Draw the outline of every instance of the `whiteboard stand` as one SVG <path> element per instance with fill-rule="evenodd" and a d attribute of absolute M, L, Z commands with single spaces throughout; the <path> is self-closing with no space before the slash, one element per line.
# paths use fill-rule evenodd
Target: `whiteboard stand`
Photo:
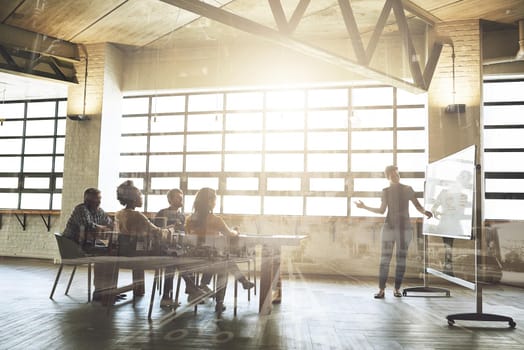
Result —
<path fill-rule="evenodd" d="M 510 328 L 516 328 L 516 323 L 511 317 L 499 315 L 483 313 L 482 308 L 482 286 L 479 282 L 479 269 L 481 262 L 481 257 L 483 225 L 483 216 L 481 211 L 484 194 L 481 187 L 482 184 L 481 167 L 477 160 L 476 169 L 476 183 L 475 202 L 476 206 L 475 217 L 476 229 L 477 233 L 475 236 L 475 259 L 476 309 L 476 313 L 467 313 L 453 314 L 446 316 L 447 321 L 449 326 L 453 326 L 456 320 L 475 321 L 493 321 L 508 322 Z"/>

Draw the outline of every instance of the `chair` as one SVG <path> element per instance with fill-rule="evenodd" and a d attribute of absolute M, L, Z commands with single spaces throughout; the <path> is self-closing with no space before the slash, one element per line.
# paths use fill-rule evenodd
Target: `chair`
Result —
<path fill-rule="evenodd" d="M 66 265 L 73 266 L 73 269 L 71 273 L 65 293 L 67 296 L 76 271 L 77 266 L 82 265 L 87 265 L 88 269 L 88 302 L 91 302 L 91 266 L 94 262 L 93 257 L 89 257 L 80 247 L 77 243 L 63 236 L 59 233 L 54 233 L 60 254 L 61 260 L 52 290 L 49 298 L 52 299 L 61 274 L 64 266 Z"/>

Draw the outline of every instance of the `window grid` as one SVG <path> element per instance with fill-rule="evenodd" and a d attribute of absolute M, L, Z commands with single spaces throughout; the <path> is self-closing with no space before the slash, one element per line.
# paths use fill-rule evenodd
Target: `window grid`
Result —
<path fill-rule="evenodd" d="M 0 170 L 0 197 L 9 199 L 0 204 L 3 209 L 32 209 L 57 210 L 61 209 L 61 185 L 56 183 L 62 181 L 63 171 L 57 171 L 57 159 L 61 158 L 63 163 L 64 152 L 57 150 L 57 142 L 65 139 L 65 131 L 59 131 L 59 122 L 66 119 L 66 115 L 59 115 L 66 110 L 61 104 L 66 104 L 67 99 L 44 99 L 40 100 L 28 100 L 6 101 L 2 104 L 0 112 L 5 118 L 2 125 L 8 127 L 22 123 L 20 134 L 6 136 L 0 135 L 0 143 L 9 140 L 20 140 L 21 147 L 19 152 L 11 150 L 0 150 L 0 164 L 11 164 Z M 43 140 L 52 139 L 52 145 L 48 152 L 36 152 L 32 150 L 27 150 L 26 145 L 33 141 Z M 54 115 L 31 115 L 30 111 L 39 111 L 39 103 L 44 103 L 50 106 L 54 104 Z M 31 131 L 27 126 L 32 123 L 39 123 L 38 125 L 48 125 L 49 132 L 41 133 L 41 128 L 36 128 L 37 132 Z M 16 105 L 23 106 L 23 115 L 10 116 L 9 111 L 15 110 Z"/>
<path fill-rule="evenodd" d="M 484 94 L 486 101 L 484 105 L 484 155 L 485 183 L 486 187 L 485 194 L 486 205 L 485 215 L 486 219 L 515 219 L 521 216 L 524 197 L 524 172 L 521 165 L 524 152 L 524 139 L 518 135 L 524 127 L 522 116 L 524 112 L 524 94 L 519 87 L 524 82 L 524 78 L 491 79 L 484 80 Z M 497 135 L 494 139 L 493 134 Z"/>
<path fill-rule="evenodd" d="M 219 178 L 217 191 L 219 198 L 215 212 L 232 213 L 225 206 L 225 198 L 230 204 L 232 196 L 245 196 L 258 197 L 260 214 L 269 214 L 275 209 L 266 207 L 278 197 L 291 197 L 291 203 L 301 203 L 300 215 L 313 215 L 326 211 L 308 207 L 308 202 L 320 203 L 332 201 L 339 204 L 341 198 L 345 198 L 345 215 L 352 215 L 352 197 L 380 197 L 381 187 L 374 191 L 360 191 L 354 188 L 354 178 L 383 178 L 382 171 L 386 165 L 397 164 L 397 154 L 425 154 L 425 148 L 411 148 L 397 149 L 397 131 L 425 131 L 425 123 L 418 121 L 413 125 L 397 126 L 397 109 L 414 109 L 420 111 L 420 118 L 428 119 L 425 105 L 414 103 L 397 106 L 396 89 L 387 87 L 391 90 L 393 105 L 368 106 L 360 104 L 354 107 L 352 101 L 354 89 L 376 88 L 385 86 L 342 87 L 347 97 L 347 106 L 333 105 L 312 101 L 310 91 L 329 90 L 316 88 L 277 90 L 210 91 L 194 93 L 165 94 L 160 96 L 183 96 L 185 103 L 183 132 L 151 133 L 151 126 L 158 114 L 151 114 L 152 96 L 130 96 L 124 98 L 124 105 L 128 100 L 149 97 L 148 131 L 133 133 L 123 133 L 122 137 L 142 135 L 149 138 L 160 135 L 183 135 L 182 152 L 128 152 L 124 149 L 121 154 L 146 156 L 147 164 L 143 171 L 127 172 L 121 171 L 120 178 L 144 178 L 145 211 L 155 211 L 161 208 L 147 208 L 147 198 L 149 194 L 164 194 L 169 188 L 150 190 L 151 177 L 175 177 L 180 179 L 179 186 L 189 197 L 194 196 L 196 189 L 188 188 L 188 179 L 198 177 Z M 388 131 L 393 137 L 391 149 L 370 149 L 362 146 L 357 150 L 352 149 L 352 132 Z M 391 109 L 392 125 L 372 127 L 352 127 L 351 118 L 354 110 L 378 110 Z M 389 161 L 372 170 L 365 166 L 356 172 L 352 167 L 352 154 L 381 154 L 392 155 Z M 318 122 L 309 128 L 308 115 L 323 112 L 344 113 L 346 117 L 345 126 L 323 128 Z M 150 158 L 158 154 L 175 155 L 181 156 L 181 171 L 161 171 L 151 168 Z M 329 134 L 335 135 L 346 134 L 347 144 L 342 150 L 339 145 L 318 147 L 308 150 L 314 133 L 322 133 L 328 136 L 326 143 L 330 142 Z M 244 93 L 248 96 L 255 96 L 260 109 L 228 109 L 228 94 Z M 188 103 L 191 97 L 199 94 L 220 96 L 215 99 L 222 106 L 218 109 L 204 106 L 197 107 L 198 111 L 188 111 Z M 261 114 L 262 126 L 228 125 L 228 116 L 242 113 Z M 300 190 L 275 190 L 268 189 L 268 180 L 275 178 L 300 179 Z M 316 190 L 310 188 L 311 179 L 340 179 L 344 185 L 341 190 Z M 247 177 L 258 179 L 258 190 L 227 189 L 228 181 Z M 260 146 L 226 146 L 230 140 L 255 133 L 261 134 Z M 204 115 L 216 115 L 207 121 L 221 123 L 219 129 L 215 126 L 198 125 L 197 130 L 188 130 L 188 119 Z M 200 148 L 187 140 L 197 136 L 202 138 L 199 142 L 213 142 L 213 134 L 220 138 L 220 147 Z M 416 171 L 401 171 L 402 177 L 424 178 L 425 163 Z M 344 165 L 322 163 L 323 158 L 341 159 L 335 157 L 342 157 Z M 241 164 L 232 170 L 229 162 L 233 157 Z M 177 112 L 163 111 L 162 116 L 167 117 L 182 114 Z M 297 135 L 299 142 L 291 146 L 289 136 Z M 123 114 L 123 123 L 138 114 Z M 199 169 L 193 169 L 195 156 L 199 157 Z M 286 100 L 282 96 L 295 96 L 299 102 Z M 268 94 L 271 94 L 273 106 L 268 106 Z M 423 192 L 422 188 L 416 190 L 420 198 Z M 184 211 L 189 212 L 192 208 L 186 207 Z M 270 117 L 272 125 L 267 124 Z M 283 128 L 277 128 L 281 122 Z M 320 107 L 307 107 L 311 105 Z"/>

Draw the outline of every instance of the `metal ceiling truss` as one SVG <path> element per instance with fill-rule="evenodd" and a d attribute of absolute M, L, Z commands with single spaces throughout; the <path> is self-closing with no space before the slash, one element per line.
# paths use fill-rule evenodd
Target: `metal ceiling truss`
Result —
<path fill-rule="evenodd" d="M 74 63 L 80 61 L 78 46 L 69 42 L 28 31 L 3 24 L 0 24 L 0 70 L 15 74 L 33 76 L 70 83 L 78 83 Z"/>
<path fill-rule="evenodd" d="M 287 19 L 282 6 L 281 0 L 268 0 L 276 25 L 277 29 L 266 26 L 218 7 L 196 0 L 161 0 L 161 1 L 260 37 L 274 43 L 338 66 L 365 77 L 415 93 L 427 92 L 441 53 L 444 43 L 436 40 L 429 52 L 428 58 L 423 72 L 410 33 L 404 9 L 408 10 L 415 16 L 432 25 L 438 19 L 407 0 L 386 0 L 368 45 L 365 47 L 354 16 L 350 0 L 338 0 L 343 19 L 356 57 L 355 61 L 293 38 L 292 35 L 302 18 L 311 0 L 300 0 L 290 19 Z M 403 49 L 408 59 L 412 82 L 406 81 L 398 77 L 377 70 L 369 66 L 391 11 L 393 12 L 402 39 Z M 395 64 L 394 60 L 390 64 Z"/>

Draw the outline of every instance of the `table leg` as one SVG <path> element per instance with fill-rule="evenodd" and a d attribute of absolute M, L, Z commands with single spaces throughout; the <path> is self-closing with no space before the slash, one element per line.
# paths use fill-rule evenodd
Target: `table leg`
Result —
<path fill-rule="evenodd" d="M 272 305 L 271 294 L 272 290 L 273 268 L 273 250 L 266 246 L 263 246 L 261 253 L 260 283 L 259 292 L 259 313 L 263 315 L 267 315 L 271 313 Z"/>

